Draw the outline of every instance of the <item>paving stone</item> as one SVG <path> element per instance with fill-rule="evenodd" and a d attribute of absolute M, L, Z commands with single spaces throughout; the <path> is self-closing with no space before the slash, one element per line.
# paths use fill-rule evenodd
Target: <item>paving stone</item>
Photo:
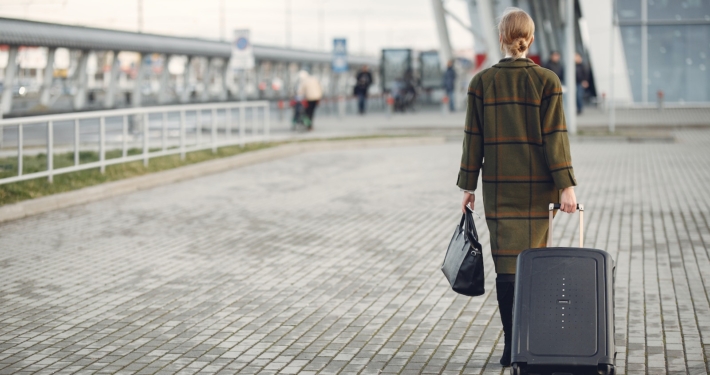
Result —
<path fill-rule="evenodd" d="M 477 197 L 477 225 L 486 252 L 486 294 L 472 299 L 451 292 L 438 269 L 450 235 L 458 220 L 460 193 L 454 184 L 460 156 L 460 142 L 442 145 L 327 152 L 306 154 L 0 224 L 0 373 L 104 373 L 377 374 L 502 374 L 498 361 L 503 346 L 481 197 Z M 684 130 L 675 132 L 678 143 L 642 144 L 597 141 L 572 143 L 578 200 L 585 204 L 586 246 L 608 250 L 616 261 L 616 332 L 618 373 L 671 373 L 706 374 L 710 343 L 710 303 L 707 291 L 710 280 L 710 197 L 710 130 Z M 576 245 L 576 216 L 560 215 L 556 220 L 555 245 Z"/>

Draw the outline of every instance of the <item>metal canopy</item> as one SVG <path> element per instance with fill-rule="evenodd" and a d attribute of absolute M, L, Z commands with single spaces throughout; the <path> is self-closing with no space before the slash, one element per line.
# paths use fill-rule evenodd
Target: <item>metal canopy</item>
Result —
<path fill-rule="evenodd" d="M 107 50 L 130 51 L 145 53 L 159 53 L 213 57 L 228 58 L 232 55 L 230 44 L 200 39 L 175 37 L 84 27 L 30 21 L 4 18 L 0 18 L 0 44 L 31 46 L 58 47 L 87 50 Z"/>
<path fill-rule="evenodd" d="M 332 60 L 332 54 L 328 52 L 322 52 L 290 49 L 278 47 L 254 45 L 254 53 L 255 59 L 259 60 L 285 62 L 320 63 L 330 63 Z M 347 58 L 349 64 L 358 66 L 361 65 L 367 65 L 375 67 L 379 65 L 379 59 L 374 57 L 358 56 L 349 55 Z"/>
<path fill-rule="evenodd" d="M 24 46 L 59 47 L 73 49 L 94 50 L 131 51 L 146 53 L 161 53 L 179 55 L 214 57 L 228 59 L 232 56 L 230 43 L 193 38 L 178 37 L 75 26 L 5 18 L 0 18 L 0 44 Z M 257 60 L 315 63 L 328 63 L 333 59 L 330 53 L 254 45 L 254 55 Z M 376 66 L 380 63 L 376 58 L 356 56 L 348 56 L 349 63 L 356 65 L 369 65 Z"/>

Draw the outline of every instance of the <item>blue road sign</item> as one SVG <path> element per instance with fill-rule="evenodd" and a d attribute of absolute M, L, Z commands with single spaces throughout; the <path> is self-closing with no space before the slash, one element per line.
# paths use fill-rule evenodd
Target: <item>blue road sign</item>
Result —
<path fill-rule="evenodd" d="M 337 38 L 333 40 L 332 68 L 332 72 L 339 73 L 348 72 L 347 49 L 347 40 L 343 38 Z"/>

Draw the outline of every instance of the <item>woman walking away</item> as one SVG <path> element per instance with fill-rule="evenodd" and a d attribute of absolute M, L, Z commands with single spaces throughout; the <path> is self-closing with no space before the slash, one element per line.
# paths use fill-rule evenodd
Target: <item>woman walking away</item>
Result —
<path fill-rule="evenodd" d="M 486 220 L 489 229 L 491 250 L 495 266 L 497 296 L 504 333 L 505 348 L 500 363 L 504 366 L 510 366 L 512 329 L 513 301 L 517 255 L 525 249 L 545 247 L 548 228 L 547 213 L 549 203 L 560 203 L 562 212 L 573 213 L 576 209 L 576 198 L 573 188 L 576 184 L 571 162 L 570 149 L 563 110 L 561 84 L 556 74 L 535 64 L 525 56 L 534 38 L 534 22 L 528 14 L 517 8 L 507 8 L 498 25 L 501 50 L 507 55 L 500 62 L 474 76 L 468 88 L 468 102 L 462 160 L 457 185 L 464 191 L 463 206 L 469 205 L 473 210 L 479 173 L 482 168 L 483 196 Z"/>

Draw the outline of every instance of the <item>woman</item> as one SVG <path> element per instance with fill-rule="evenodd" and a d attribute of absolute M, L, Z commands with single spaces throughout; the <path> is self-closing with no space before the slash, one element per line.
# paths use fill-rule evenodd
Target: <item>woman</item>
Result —
<path fill-rule="evenodd" d="M 508 8 L 498 24 L 500 45 L 506 57 L 497 64 L 480 72 L 471 80 L 468 91 L 468 102 L 462 160 L 457 184 L 464 192 L 462 211 L 467 204 L 473 209 L 479 173 L 482 168 L 483 196 L 486 220 L 489 229 L 491 249 L 497 275 L 496 282 L 497 298 L 504 331 L 505 348 L 500 364 L 510 366 L 512 329 L 513 300 L 517 255 L 525 249 L 545 247 L 548 228 L 548 205 L 552 202 L 560 202 L 562 211 L 572 214 L 576 209 L 576 199 L 573 187 L 577 184 L 572 169 L 569 143 L 563 110 L 561 82 L 555 73 L 539 66 L 525 57 L 534 38 L 534 23 L 528 14 L 517 8 Z"/>

